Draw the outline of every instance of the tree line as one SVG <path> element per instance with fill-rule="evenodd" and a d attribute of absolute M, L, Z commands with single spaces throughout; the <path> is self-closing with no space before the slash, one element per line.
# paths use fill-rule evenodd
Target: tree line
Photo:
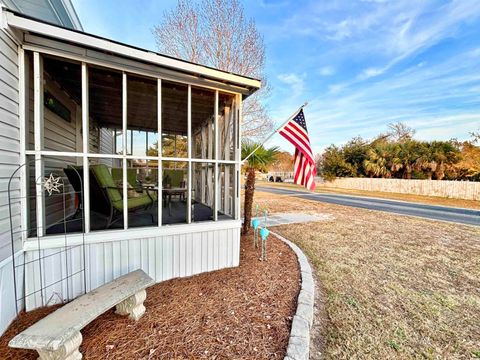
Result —
<path fill-rule="evenodd" d="M 339 177 L 403 178 L 404 179 L 455 180 L 480 181 L 480 147 L 475 145 L 479 140 L 475 133 L 472 134 L 472 140 L 460 142 L 454 139 L 447 141 L 422 141 L 414 139 L 415 130 L 402 123 L 389 124 L 389 131 L 376 137 L 371 142 L 356 136 L 343 146 L 329 145 L 321 155 L 317 156 L 317 170 L 321 176 L 327 180 L 332 180 Z"/>

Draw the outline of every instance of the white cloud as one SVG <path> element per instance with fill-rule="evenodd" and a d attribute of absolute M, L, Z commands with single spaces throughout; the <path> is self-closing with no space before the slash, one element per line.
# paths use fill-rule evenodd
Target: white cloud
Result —
<path fill-rule="evenodd" d="M 303 77 L 297 75 L 293 73 L 286 73 L 284 74 L 279 74 L 277 77 L 280 81 L 290 86 L 292 97 L 296 97 L 302 94 L 304 90 L 305 84 Z"/>
<path fill-rule="evenodd" d="M 335 68 L 334 68 L 331 66 L 325 66 L 320 68 L 319 73 L 322 76 L 330 76 L 335 74 Z"/>
<path fill-rule="evenodd" d="M 471 56 L 473 50 L 467 49 L 451 58 L 446 58 L 436 64 L 420 62 L 395 74 L 365 82 L 332 84 L 329 88 L 330 91 L 312 99 L 306 113 L 307 122 L 310 129 L 316 129 L 310 134 L 319 148 L 332 143 L 340 144 L 358 133 L 365 138 L 370 138 L 385 130 L 388 123 L 401 121 L 417 129 L 417 137 L 424 140 L 457 138 L 461 140 L 469 138 L 469 131 L 474 131 L 480 122 L 480 103 L 478 89 L 480 85 L 480 65 L 475 57 Z"/>
<path fill-rule="evenodd" d="M 385 73 L 398 63 L 435 45 L 444 39 L 456 36 L 458 30 L 462 25 L 480 17 L 480 1 L 452 1 L 442 4 L 434 0 L 428 0 L 420 2 L 408 1 L 381 1 L 374 0 L 355 2 L 338 0 L 333 2 L 312 2 L 302 7 L 282 23 L 266 31 L 271 38 L 300 37 L 311 38 L 320 43 L 325 42 L 331 44 L 323 54 L 323 59 L 337 59 L 342 56 L 348 56 L 360 59 L 371 59 L 371 68 L 357 75 L 358 80 L 365 80 Z"/>
<path fill-rule="evenodd" d="M 386 68 L 377 68 L 372 67 L 368 68 L 363 71 L 357 77 L 357 79 L 361 80 L 365 80 L 370 78 L 373 77 L 378 76 L 382 74 L 386 71 Z"/>
<path fill-rule="evenodd" d="M 480 57 L 480 47 L 478 48 L 476 48 L 471 51 L 470 54 L 473 57 Z"/>
<path fill-rule="evenodd" d="M 272 8 L 272 7 L 276 8 L 285 7 L 285 6 L 289 5 L 290 1 L 286 0 L 282 1 L 276 0 L 261 0 L 260 2 L 260 6 L 264 8 Z"/>
<path fill-rule="evenodd" d="M 305 56 L 295 51 L 295 58 L 290 62 L 295 66 L 277 78 L 283 82 L 278 88 L 281 95 L 287 81 L 292 87 L 301 88 L 308 97 L 310 103 L 305 112 L 312 139 L 312 144 L 318 149 L 333 143 L 339 144 L 358 134 L 370 138 L 385 130 L 388 123 L 402 121 L 417 129 L 418 138 L 429 139 L 469 138 L 468 132 L 477 129 L 480 122 L 480 48 L 474 37 L 479 31 L 480 1 L 445 1 L 427 0 L 419 2 L 370 0 L 353 2 L 348 0 L 312 1 L 307 4 L 297 7 L 286 21 L 266 30 L 271 42 L 278 45 L 278 54 L 285 52 L 285 41 L 304 45 Z M 278 95 L 272 102 L 276 117 L 283 120 L 296 106 L 295 99 Z M 303 67 L 308 69 L 309 77 L 299 76 Z M 288 65 L 281 67 L 281 60 L 277 57 L 277 68 L 288 69 Z M 335 71 L 331 76 L 329 66 Z"/>
<path fill-rule="evenodd" d="M 337 84 L 333 84 L 328 87 L 328 89 L 329 93 L 334 94 L 336 94 L 340 92 L 346 88 L 348 86 L 345 84 L 339 83 Z"/>

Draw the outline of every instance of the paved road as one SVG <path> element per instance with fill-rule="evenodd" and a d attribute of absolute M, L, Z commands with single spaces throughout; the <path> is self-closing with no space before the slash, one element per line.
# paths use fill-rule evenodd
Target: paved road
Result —
<path fill-rule="evenodd" d="M 384 199 L 376 198 L 335 194 L 315 193 L 292 189 L 257 186 L 257 190 L 278 194 L 295 196 L 310 200 L 335 204 L 388 212 L 406 215 L 416 216 L 430 219 L 446 221 L 480 226 L 480 211 L 467 209 L 438 206 Z"/>

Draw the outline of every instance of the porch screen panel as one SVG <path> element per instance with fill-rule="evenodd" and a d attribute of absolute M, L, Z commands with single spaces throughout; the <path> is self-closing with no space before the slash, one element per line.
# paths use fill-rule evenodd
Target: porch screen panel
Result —
<path fill-rule="evenodd" d="M 105 158 L 91 157 L 89 160 L 90 215 L 90 227 L 91 231 L 112 229 L 123 229 L 123 190 L 122 177 L 123 171 L 122 164 L 123 160 L 116 158 Z"/>
<path fill-rule="evenodd" d="M 192 87 L 192 140 L 192 157 L 199 159 L 215 159 L 215 131 L 214 127 L 215 123 L 214 119 L 215 113 L 215 92 L 211 90 L 196 87 Z"/>
<path fill-rule="evenodd" d="M 51 192 L 45 191 L 44 196 L 45 234 L 50 235 L 58 234 L 67 233 L 83 232 L 84 226 L 84 216 L 82 212 L 82 189 L 83 175 L 81 167 L 76 164 L 81 163 L 81 157 L 57 156 L 42 156 L 44 176 L 43 181 L 52 181 L 57 183 L 56 191 L 54 188 Z"/>
<path fill-rule="evenodd" d="M 191 221 L 194 222 L 209 221 L 213 220 L 214 204 L 215 199 L 214 192 L 214 168 L 215 168 L 213 163 L 203 162 L 194 162 L 192 165 L 192 186 L 191 190 L 192 204 Z"/>
<path fill-rule="evenodd" d="M 84 219 L 82 199 L 82 184 L 83 178 L 81 168 L 75 164 L 81 161 L 81 157 L 59 156 L 42 156 L 40 161 L 30 161 L 34 160 L 33 156 L 27 156 L 27 160 L 29 164 L 27 168 L 27 178 L 28 184 L 27 188 L 29 225 L 28 237 L 32 237 L 37 236 L 36 206 L 37 202 L 36 189 L 36 184 L 42 183 L 43 213 L 44 235 L 53 235 L 57 234 L 83 232 L 84 226 Z M 39 179 L 35 177 L 35 166 L 42 167 L 42 175 Z M 54 187 L 51 192 L 47 191 L 44 184 L 47 180 L 53 183 Z"/>
<path fill-rule="evenodd" d="M 188 86 L 181 84 L 163 80 L 162 85 L 162 157 L 184 158 L 188 157 Z"/>
<path fill-rule="evenodd" d="M 89 98 L 89 153 L 104 154 L 104 155 L 123 154 L 125 138 L 122 129 L 122 76 L 121 72 L 89 65 L 88 70 Z"/>
<path fill-rule="evenodd" d="M 179 224 L 187 223 L 187 209 L 188 169 L 188 162 L 180 161 L 163 161 L 162 164 L 162 206 L 162 225 Z"/>
<path fill-rule="evenodd" d="M 237 111 L 237 105 L 235 99 L 235 95 L 223 93 L 219 92 L 218 117 L 219 154 L 219 160 L 235 161 L 236 145 L 236 134 L 238 126 Z"/>
<path fill-rule="evenodd" d="M 79 114 L 81 103 L 80 92 L 75 90 L 76 86 L 80 86 L 80 63 L 66 60 L 57 57 L 41 55 L 40 73 L 41 77 L 41 82 L 39 91 L 43 109 L 43 117 L 41 122 L 36 125 L 41 132 L 42 140 L 36 150 L 71 151 L 76 151 L 76 143 L 75 132 L 77 127 L 76 118 Z M 29 96 L 26 128 L 27 140 L 27 150 L 35 150 L 35 123 L 34 117 L 35 111 L 34 101 L 35 95 L 35 89 L 33 62 L 32 54 L 26 53 L 27 62 L 26 71 L 27 91 Z"/>
<path fill-rule="evenodd" d="M 128 228 L 141 227 L 158 226 L 158 196 L 159 192 L 157 179 L 158 175 L 158 161 L 144 160 L 127 160 L 127 195 L 128 217 Z"/>
<path fill-rule="evenodd" d="M 138 156 L 158 156 L 158 132 L 157 109 L 157 83 L 156 79 L 137 76 L 131 74 L 127 74 L 127 155 Z"/>
<path fill-rule="evenodd" d="M 158 148 L 157 89 L 157 80 L 150 78 L 127 74 L 127 117 L 126 121 L 127 131 L 127 140 L 126 153 L 128 157 L 127 162 L 127 172 L 126 176 L 128 216 L 128 228 L 139 227 L 158 226 Z"/>
<path fill-rule="evenodd" d="M 235 164 L 219 164 L 218 183 L 219 193 L 217 194 L 218 198 L 218 220 L 232 219 L 236 217 L 236 198 L 235 194 L 236 178 Z"/>

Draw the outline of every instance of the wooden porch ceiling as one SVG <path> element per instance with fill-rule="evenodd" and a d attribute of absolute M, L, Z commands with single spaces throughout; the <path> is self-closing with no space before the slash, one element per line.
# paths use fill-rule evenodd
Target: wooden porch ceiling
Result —
<path fill-rule="evenodd" d="M 102 127 L 121 129 L 122 125 L 122 74 L 113 70 L 89 66 L 89 114 Z M 127 74 L 127 129 L 157 131 L 157 83 L 155 79 L 141 77 Z M 187 85 L 162 80 L 162 132 L 167 133 L 187 135 Z M 44 69 L 50 76 L 77 104 L 81 105 L 81 66 L 77 63 L 68 62 L 54 58 L 46 57 L 44 61 Z M 192 86 L 192 133 L 214 115 L 214 91 L 207 89 L 198 88 Z"/>

